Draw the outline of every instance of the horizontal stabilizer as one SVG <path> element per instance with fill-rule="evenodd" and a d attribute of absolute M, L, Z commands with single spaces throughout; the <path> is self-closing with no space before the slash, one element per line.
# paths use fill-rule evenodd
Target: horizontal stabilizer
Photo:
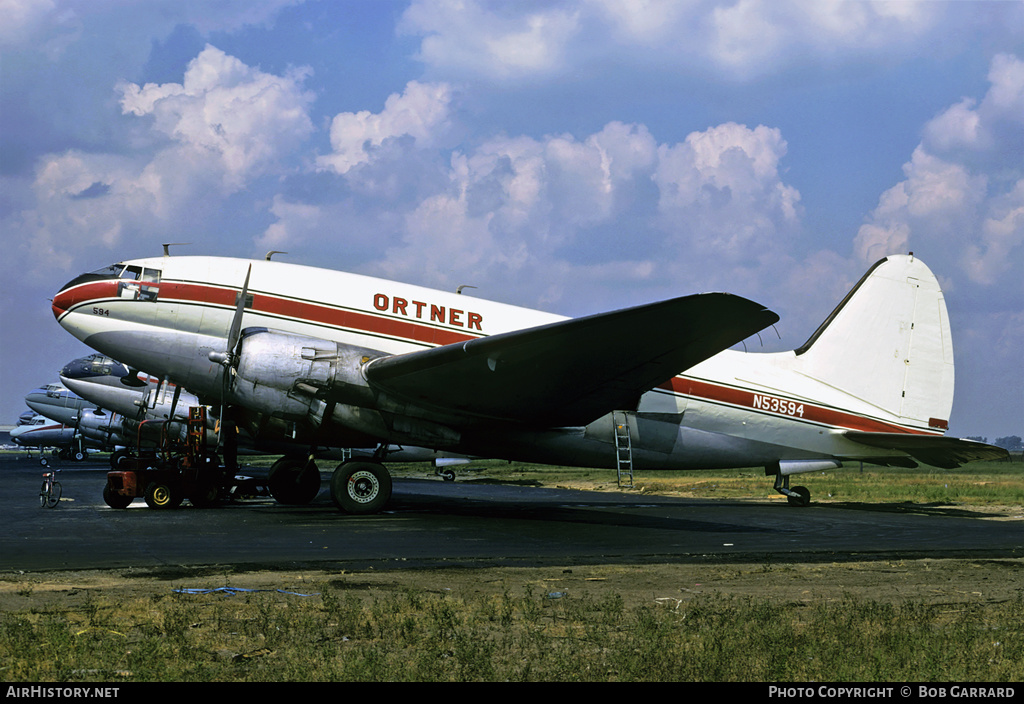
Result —
<path fill-rule="evenodd" d="M 940 468 L 951 469 L 972 461 L 985 460 L 999 460 L 1008 457 L 1008 450 L 983 443 L 959 438 L 895 433 L 879 433 L 848 431 L 844 435 L 851 440 L 869 446 L 906 453 L 919 462 Z"/>
<path fill-rule="evenodd" d="M 550 427 L 584 425 L 612 410 L 634 408 L 641 394 L 779 320 L 777 315 L 759 304 L 731 294 L 709 292 L 462 342 L 422 351 L 376 359 L 366 365 L 366 378 L 372 387 L 419 407 L 481 419 L 508 421 Z"/>

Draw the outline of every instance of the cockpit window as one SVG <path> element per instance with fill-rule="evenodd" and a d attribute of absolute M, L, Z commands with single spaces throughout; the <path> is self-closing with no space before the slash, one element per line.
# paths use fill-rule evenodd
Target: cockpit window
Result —
<path fill-rule="evenodd" d="M 123 262 L 109 265 L 97 270 L 77 277 L 62 287 L 62 291 L 78 285 L 105 280 L 118 280 L 118 297 L 152 301 L 157 300 L 159 285 L 161 278 L 161 270 L 137 265 L 127 265 Z"/>
<path fill-rule="evenodd" d="M 125 267 L 124 263 L 115 263 L 89 273 L 90 276 L 106 278 L 119 278 Z"/>

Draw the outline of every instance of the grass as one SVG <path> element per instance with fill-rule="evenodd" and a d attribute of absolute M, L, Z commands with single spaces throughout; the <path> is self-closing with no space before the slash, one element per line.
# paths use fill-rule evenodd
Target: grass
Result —
<path fill-rule="evenodd" d="M 163 595 L 127 604 L 97 600 L 77 612 L 57 609 L 0 615 L 0 660 L 4 679 L 10 681 L 625 681 L 926 681 L 1021 681 L 1024 671 L 1024 600 L 974 608 L 845 599 L 836 603 L 792 604 L 708 595 L 678 605 L 628 607 L 617 596 L 552 598 L 529 591 L 466 598 L 413 591 L 367 598 L 329 585 L 317 596 L 301 597 L 270 592 L 228 597 L 217 595 Z"/>
<path fill-rule="evenodd" d="M 855 463 L 836 470 L 792 475 L 791 486 L 803 485 L 809 488 L 814 502 L 823 503 L 843 502 L 932 504 L 968 504 L 978 506 L 1024 506 L 1024 463 L 1018 462 L 976 462 L 951 470 L 924 466 L 914 469 L 887 467 Z M 631 491 L 654 494 L 677 494 L 700 498 L 754 499 L 786 500 L 773 489 L 774 477 L 766 476 L 762 467 L 725 470 L 659 472 L 637 471 L 634 476 L 634 487 Z M 455 468 L 461 480 L 517 483 L 540 486 L 560 486 L 617 490 L 615 470 L 560 467 L 491 461 L 468 464 L 469 469 Z M 425 475 L 423 466 L 399 465 L 392 469 L 396 476 Z"/>

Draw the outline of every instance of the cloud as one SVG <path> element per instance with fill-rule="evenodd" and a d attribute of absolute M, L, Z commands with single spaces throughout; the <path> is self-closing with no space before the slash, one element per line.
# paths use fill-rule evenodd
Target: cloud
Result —
<path fill-rule="evenodd" d="M 256 241 L 256 246 L 261 249 L 270 250 L 303 243 L 323 231 L 324 221 L 324 209 L 317 205 L 290 201 L 278 193 L 274 198 L 270 211 L 277 219 Z"/>
<path fill-rule="evenodd" d="M 671 232 L 673 238 L 693 248 L 702 256 L 720 256 L 732 261 L 751 260 L 754 256 L 780 244 L 777 240 L 793 232 L 800 219 L 800 197 L 797 191 L 780 180 L 778 164 L 785 154 L 787 146 L 779 130 L 762 126 L 752 129 L 733 123 L 726 123 L 702 132 L 690 134 L 681 144 L 659 146 L 659 163 L 653 179 L 659 185 L 661 226 Z"/>
<path fill-rule="evenodd" d="M 441 68 L 453 75 L 482 75 L 505 79 L 515 79 L 521 76 L 545 74 L 563 68 L 566 46 L 579 30 L 580 11 L 566 6 L 534 3 L 483 3 L 470 0 L 449 0 L 425 2 L 416 0 L 406 9 L 399 24 L 399 32 L 423 36 L 417 58 L 429 65 Z"/>
<path fill-rule="evenodd" d="M 1010 283 L 1014 290 L 1021 291 L 1020 277 L 1012 278 L 1024 265 L 1024 60 L 1003 53 L 993 58 L 988 76 L 990 87 L 980 100 L 968 96 L 940 113 L 924 127 L 922 140 L 903 169 L 906 178 L 886 191 L 854 239 L 855 252 L 862 261 L 871 261 L 885 255 L 924 246 L 952 260 L 950 264 L 966 272 L 971 281 L 980 284 Z"/>
<path fill-rule="evenodd" d="M 123 113 L 138 116 L 152 116 L 154 129 L 172 139 L 180 160 L 194 165 L 195 169 L 209 168 L 219 174 L 227 191 L 238 189 L 251 179 L 277 166 L 282 158 L 292 153 L 314 130 L 307 111 L 314 97 L 301 89 L 309 70 L 300 69 L 283 76 L 276 76 L 248 66 L 213 46 L 208 45 L 187 67 L 182 84 L 147 84 L 143 86 L 125 82 L 119 86 Z"/>
<path fill-rule="evenodd" d="M 473 149 L 453 152 L 444 189 L 407 204 L 399 238 L 369 273 L 447 288 L 482 279 L 493 283 L 520 302 L 551 306 L 571 292 L 632 286 L 661 288 L 697 259 L 753 268 L 773 250 L 787 250 L 801 219 L 800 194 L 780 178 L 779 164 L 787 149 L 779 130 L 729 123 L 691 134 L 680 144 L 659 144 L 646 126 L 613 122 L 580 140 L 566 133 L 539 138 L 494 136 Z"/>
<path fill-rule="evenodd" d="M 284 174 L 295 168 L 288 162 L 314 129 L 307 112 L 313 96 L 301 87 L 307 73 L 301 69 L 279 77 L 248 66 L 209 45 L 188 66 L 182 83 L 136 85 L 123 81 L 118 87 L 123 113 L 147 122 L 135 125 L 136 148 L 131 156 L 73 149 L 40 157 L 32 180 L 32 205 L 7 218 L 6 229 L 28 244 L 30 267 L 62 264 L 78 252 L 97 246 L 109 250 L 119 245 L 129 232 L 135 237 L 157 238 L 179 233 L 183 225 L 216 216 L 226 198 L 268 174 Z"/>
<path fill-rule="evenodd" d="M 529 77 L 557 75 L 577 68 L 584 60 L 657 66 L 691 72 L 710 68 L 724 76 L 745 79 L 774 72 L 797 61 L 842 59 L 846 57 L 910 52 L 959 11 L 939 3 L 827 2 L 805 0 L 783 3 L 768 3 L 745 0 L 730 3 L 653 0 L 625 3 L 614 0 L 581 0 L 559 3 L 508 3 L 467 0 L 441 2 L 414 0 L 404 13 L 399 28 L 406 34 L 422 37 L 418 58 L 432 69 L 455 76 L 517 81 Z"/>
<path fill-rule="evenodd" d="M 386 140 L 407 137 L 411 137 L 417 149 L 433 147 L 450 126 L 450 108 L 453 90 L 446 84 L 427 84 L 410 80 L 402 94 L 393 94 L 387 98 L 384 108 L 379 114 L 367 111 L 340 113 L 333 118 L 330 131 L 332 153 L 317 159 L 318 168 L 345 174 L 355 167 L 372 162 L 375 154 Z"/>

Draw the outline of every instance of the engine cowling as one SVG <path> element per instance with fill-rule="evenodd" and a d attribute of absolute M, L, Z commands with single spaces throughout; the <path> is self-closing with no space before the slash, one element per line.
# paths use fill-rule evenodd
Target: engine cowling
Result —
<path fill-rule="evenodd" d="M 257 414 L 286 421 L 306 423 L 318 428 L 326 420 L 348 430 L 382 441 L 389 440 L 432 447 L 453 445 L 459 442 L 459 434 L 442 424 L 420 415 L 401 401 L 389 398 L 371 388 L 365 378 L 363 368 L 370 360 L 388 355 L 380 351 L 332 341 L 259 328 L 243 331 L 237 365 L 232 376 L 228 401 Z"/>
<path fill-rule="evenodd" d="M 361 366 L 370 359 L 383 356 L 381 352 L 322 339 L 260 329 L 244 331 L 237 367 L 230 386 L 230 401 L 271 416 L 288 420 L 303 420 L 321 415 L 324 399 L 358 406 L 373 405 L 372 393 L 361 373 Z"/>

